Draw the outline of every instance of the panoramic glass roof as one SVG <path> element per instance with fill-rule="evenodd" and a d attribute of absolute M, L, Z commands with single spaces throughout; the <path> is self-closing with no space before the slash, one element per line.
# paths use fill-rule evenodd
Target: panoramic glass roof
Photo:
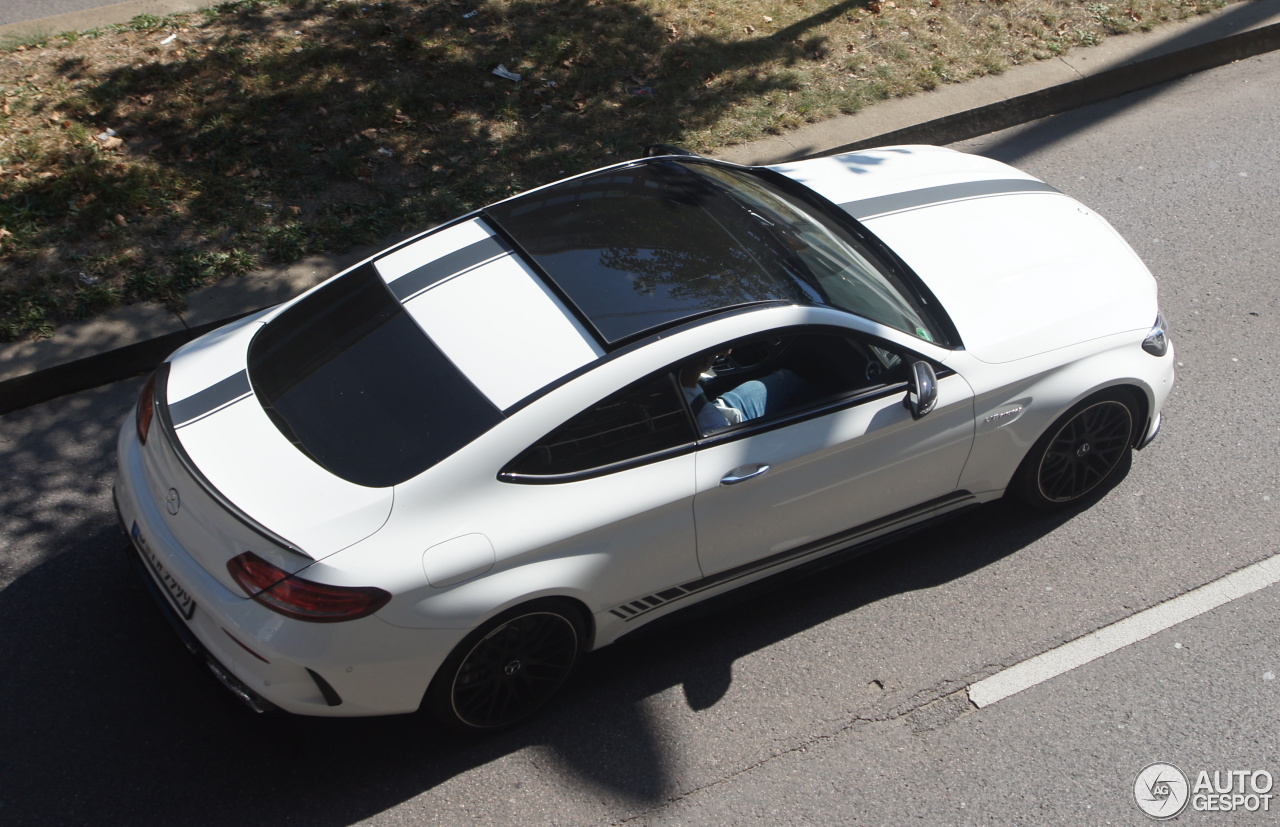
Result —
<path fill-rule="evenodd" d="M 767 177 L 734 167 L 698 160 L 661 158 L 576 178 L 491 207 L 485 212 L 528 254 L 609 345 L 705 313 L 752 303 L 775 301 L 828 305 L 865 317 L 930 341 L 946 341 L 918 289 L 843 225 L 815 206 L 775 186 Z"/>
<path fill-rule="evenodd" d="M 486 213 L 513 237 L 593 325 L 606 343 L 614 343 L 645 331 L 706 312 L 749 303 L 774 300 L 812 302 L 820 299 L 807 285 L 770 221 L 741 199 L 731 177 L 740 175 L 708 164 L 679 162 L 663 159 L 574 179 L 489 208 Z"/>

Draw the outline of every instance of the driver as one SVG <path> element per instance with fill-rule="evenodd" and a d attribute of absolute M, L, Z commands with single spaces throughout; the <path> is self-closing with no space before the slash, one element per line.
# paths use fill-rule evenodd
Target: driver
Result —
<path fill-rule="evenodd" d="M 740 384 L 711 401 L 705 393 L 701 383 L 716 376 L 711 366 L 719 359 L 728 356 L 731 351 L 705 354 L 686 363 L 680 371 L 679 380 L 702 434 L 706 435 L 752 419 L 775 414 L 791 406 L 802 397 L 809 385 L 789 369 L 782 368 L 757 379 Z"/>

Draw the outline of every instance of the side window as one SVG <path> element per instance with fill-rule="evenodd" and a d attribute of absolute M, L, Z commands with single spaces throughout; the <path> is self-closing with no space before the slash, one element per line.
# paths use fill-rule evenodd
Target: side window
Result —
<path fill-rule="evenodd" d="M 534 476 L 560 475 L 592 470 L 639 458 L 694 441 L 695 437 L 684 404 L 669 374 L 662 373 L 634 384 L 614 394 L 570 419 L 525 451 L 504 469 L 504 473 Z"/>
<path fill-rule="evenodd" d="M 729 345 L 686 361 L 677 374 L 703 436 L 754 420 L 764 420 L 833 403 L 905 381 L 908 361 L 893 349 L 857 339 L 841 332 L 809 331 L 798 333 L 783 332 Z"/>

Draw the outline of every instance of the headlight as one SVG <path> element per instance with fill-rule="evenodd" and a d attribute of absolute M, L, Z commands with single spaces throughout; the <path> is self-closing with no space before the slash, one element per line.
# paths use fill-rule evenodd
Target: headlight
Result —
<path fill-rule="evenodd" d="M 1168 352 L 1169 342 L 1165 327 L 1165 323 L 1162 314 L 1158 314 L 1153 327 L 1142 343 L 1143 350 L 1157 357 L 1162 357 Z"/>

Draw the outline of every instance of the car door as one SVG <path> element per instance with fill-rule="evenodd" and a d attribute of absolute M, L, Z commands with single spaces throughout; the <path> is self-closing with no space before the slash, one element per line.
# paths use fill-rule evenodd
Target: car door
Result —
<path fill-rule="evenodd" d="M 857 528 L 884 532 L 958 499 L 956 487 L 971 447 L 974 431 L 972 391 L 961 376 L 944 370 L 939 373 L 937 407 L 917 420 L 905 403 L 909 365 L 919 357 L 895 346 L 846 333 L 821 332 L 770 338 L 766 344 L 782 343 L 788 351 L 768 365 L 771 373 L 790 370 L 815 387 L 812 393 L 787 407 L 703 437 L 696 455 L 694 508 L 698 559 L 704 576 L 727 575 L 793 559 L 858 540 Z"/>
<path fill-rule="evenodd" d="M 699 577 L 692 512 L 695 433 L 685 405 L 669 372 L 663 371 L 633 383 L 582 410 L 529 446 L 500 472 L 499 480 L 506 484 L 494 509 L 502 515 L 502 525 L 491 530 L 498 547 L 531 547 L 540 559 L 580 559 L 584 580 L 573 583 L 597 600 L 596 608 L 607 608 L 645 597 Z M 627 618 L 638 612 L 622 610 Z"/>

